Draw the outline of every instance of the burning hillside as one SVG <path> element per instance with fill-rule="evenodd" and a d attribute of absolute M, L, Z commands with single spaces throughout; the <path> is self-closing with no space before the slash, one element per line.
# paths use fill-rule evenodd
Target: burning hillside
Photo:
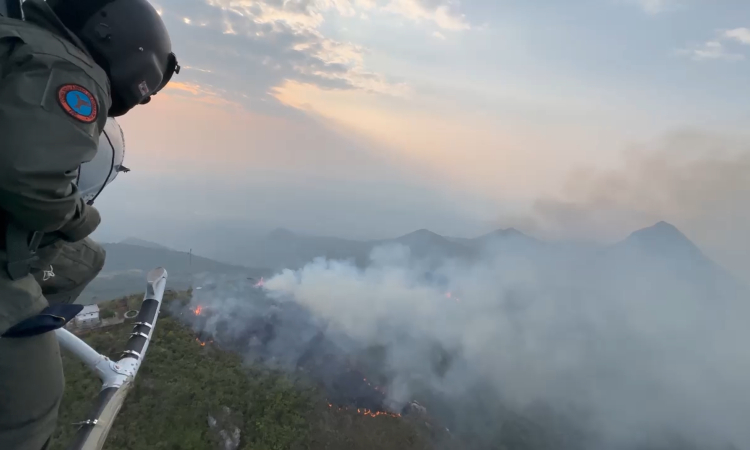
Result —
<path fill-rule="evenodd" d="M 247 315 L 248 303 L 239 303 L 231 300 L 223 301 L 210 296 L 210 291 L 202 290 L 195 300 L 200 302 L 189 307 L 190 314 L 181 314 L 182 318 L 196 331 L 196 343 L 204 347 L 208 344 L 217 345 L 224 349 L 244 355 L 250 360 L 306 378 L 324 389 L 332 406 L 344 410 L 372 417 L 401 417 L 401 411 L 391 411 L 386 407 L 387 388 L 372 382 L 343 349 L 326 336 L 325 324 L 316 323 L 308 313 L 292 304 L 281 305 L 259 292 L 246 302 L 253 302 L 254 314 Z M 242 327 L 238 327 L 237 319 L 241 319 Z"/>
<path fill-rule="evenodd" d="M 735 344 L 747 327 L 741 319 L 749 313 L 743 298 L 706 296 L 707 290 L 694 288 L 695 277 L 685 278 L 638 251 L 580 253 L 558 248 L 548 254 L 504 252 L 470 265 L 447 260 L 438 268 L 412 260 L 405 249 L 374 249 L 371 264 L 364 269 L 346 261 L 316 260 L 296 271 L 286 270 L 260 283 L 255 280 L 224 279 L 205 284 L 181 317 L 192 326 L 200 343 L 211 343 L 244 356 L 246 360 L 283 371 L 323 387 L 331 407 L 378 417 L 403 414 L 415 398 L 465 443 L 467 449 L 507 448 L 577 450 L 612 448 L 626 450 L 643 448 L 666 437 L 678 436 L 700 444 L 721 442 L 750 443 L 750 435 L 742 419 L 750 410 L 745 388 L 748 370 L 739 362 L 748 360 L 747 349 Z M 704 366 L 700 361 L 720 348 L 727 351 Z M 709 412 L 727 410 L 720 420 Z M 654 405 L 654 393 L 659 392 L 659 403 Z"/>
<path fill-rule="evenodd" d="M 401 414 L 398 414 L 380 411 L 374 411 L 367 409 L 358 408 L 355 410 L 340 406 L 335 406 L 329 402 L 328 404 L 329 408 L 335 408 L 341 411 L 352 411 L 352 412 L 356 411 L 357 414 L 359 414 L 370 417 L 378 417 L 382 416 L 389 417 L 394 417 L 396 418 L 401 417 Z"/>

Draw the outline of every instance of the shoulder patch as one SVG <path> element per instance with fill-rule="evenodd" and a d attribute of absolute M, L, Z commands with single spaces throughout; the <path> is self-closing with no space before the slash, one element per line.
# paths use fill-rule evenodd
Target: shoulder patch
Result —
<path fill-rule="evenodd" d="M 60 105 L 67 114 L 84 123 L 92 123 L 98 118 L 98 108 L 96 100 L 89 90 L 77 84 L 66 84 L 59 87 L 57 98 Z"/>

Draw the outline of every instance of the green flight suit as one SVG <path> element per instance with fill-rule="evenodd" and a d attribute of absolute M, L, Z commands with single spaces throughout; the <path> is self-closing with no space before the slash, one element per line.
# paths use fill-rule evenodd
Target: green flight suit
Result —
<path fill-rule="evenodd" d="M 60 241 L 38 251 L 39 260 L 32 264 L 32 273 L 41 288 L 44 296 L 51 305 L 59 303 L 68 304 L 74 303 L 85 288 L 99 273 L 103 268 L 106 257 L 105 249 L 90 238 L 86 238 L 80 241 L 70 242 Z"/>
<path fill-rule="evenodd" d="M 104 127 L 111 103 L 109 82 L 105 72 L 97 66 L 80 41 L 66 28 L 43 0 L 25 0 L 23 7 L 26 21 L 0 17 L 0 222 L 10 222 L 25 230 L 43 232 L 45 237 L 36 266 L 58 259 L 68 244 L 82 248 L 84 241 L 100 222 L 97 211 L 83 202 L 74 184 L 79 166 L 93 158 L 97 151 L 99 135 Z M 39 450 L 45 446 L 54 430 L 64 382 L 58 344 L 52 332 L 28 338 L 0 338 L 0 450 Z M 0 246 L 0 335 L 13 325 L 38 313 L 49 304 L 36 278 L 41 267 L 31 267 L 27 276 L 11 277 L 5 269 L 9 256 L 7 242 Z"/>

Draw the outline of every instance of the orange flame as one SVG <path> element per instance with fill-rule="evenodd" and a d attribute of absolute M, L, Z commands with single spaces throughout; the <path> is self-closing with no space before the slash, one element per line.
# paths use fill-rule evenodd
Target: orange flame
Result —
<path fill-rule="evenodd" d="M 196 342 L 201 343 L 199 344 L 203 347 L 207 344 L 204 342 L 200 341 L 200 339 L 198 338 L 196 338 Z M 213 342 L 212 340 L 211 342 Z"/>
<path fill-rule="evenodd" d="M 454 299 L 457 303 L 461 303 L 461 302 L 460 298 L 452 296 L 454 295 L 450 291 L 445 293 L 445 297 L 448 299 Z"/>
<path fill-rule="evenodd" d="M 202 306 L 199 305 L 195 308 L 194 313 L 197 316 L 201 315 L 202 310 L 203 310 Z"/>
<path fill-rule="evenodd" d="M 357 415 L 358 414 L 370 417 L 386 416 L 389 417 L 397 418 L 401 417 L 401 414 L 387 412 L 381 411 L 373 411 L 368 409 L 356 408 Z M 346 407 L 342 407 L 338 406 L 340 407 L 336 407 L 338 411 L 350 411 L 355 412 Z M 328 406 L 330 408 L 335 408 L 329 401 Z"/>

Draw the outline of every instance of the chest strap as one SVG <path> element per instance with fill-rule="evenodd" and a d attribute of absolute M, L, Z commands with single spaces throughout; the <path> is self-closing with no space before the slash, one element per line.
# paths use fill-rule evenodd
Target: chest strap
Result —
<path fill-rule="evenodd" d="M 32 232 L 21 228 L 11 221 L 6 224 L 5 237 L 5 246 L 7 257 L 7 265 L 6 269 L 8 274 L 12 280 L 17 280 L 23 278 L 29 274 L 31 270 L 31 264 L 37 259 L 36 252 L 45 233 L 36 231 Z"/>

